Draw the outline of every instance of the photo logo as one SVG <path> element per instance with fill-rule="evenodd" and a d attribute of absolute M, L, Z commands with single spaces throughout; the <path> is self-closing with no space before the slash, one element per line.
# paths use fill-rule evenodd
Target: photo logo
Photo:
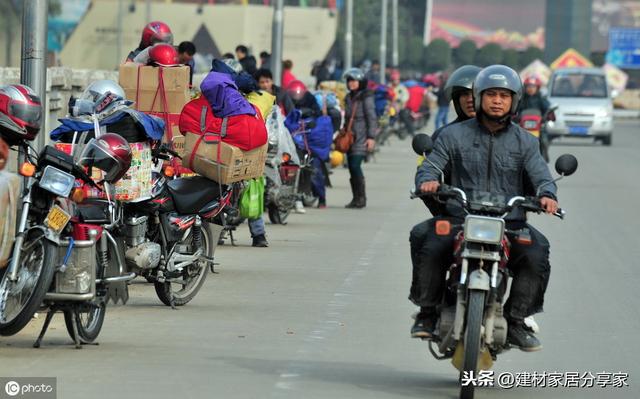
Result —
<path fill-rule="evenodd" d="M 15 396 L 19 394 L 20 392 L 20 384 L 14 381 L 8 381 L 5 385 L 5 391 L 7 395 L 11 396 Z"/>

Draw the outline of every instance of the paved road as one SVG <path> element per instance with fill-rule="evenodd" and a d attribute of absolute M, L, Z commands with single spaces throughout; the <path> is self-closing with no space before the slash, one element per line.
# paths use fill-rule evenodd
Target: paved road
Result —
<path fill-rule="evenodd" d="M 456 396 L 457 374 L 448 362 L 437 362 L 428 354 L 426 344 L 409 338 L 410 314 L 415 310 L 406 299 L 409 281 L 408 232 L 411 226 L 427 216 L 421 204 L 407 199 L 415 164 L 407 142 L 395 142 L 366 167 L 370 206 L 361 211 L 344 209 L 348 194 L 346 171 L 338 169 L 332 177 L 335 187 L 329 191 L 329 208 L 291 217 L 289 226 L 267 226 L 271 249 L 251 249 L 247 228 L 240 229 L 238 248 L 222 247 L 217 253 L 220 274 L 210 277 L 201 293 L 192 303 L 176 311 L 162 306 L 149 285 L 135 285 L 129 305 L 110 308 L 98 345 L 73 350 L 59 315 L 41 350 L 30 348 L 42 318 L 17 336 L 0 338 L 0 376 L 56 376 L 61 398 L 451 398 Z M 628 372 L 630 387 L 622 389 L 486 389 L 478 393 L 477 398 L 584 398 L 640 398 L 640 351 L 637 339 L 640 328 L 640 280 L 638 273 L 640 219 L 634 207 L 640 202 L 640 122 L 620 121 L 611 148 L 579 142 L 556 144 L 550 149 L 554 158 L 567 151 L 575 154 L 581 162 L 578 174 L 561 183 L 561 204 L 570 214 L 564 222 L 550 217 L 535 217 L 533 222 L 552 240 L 552 276 L 547 298 L 547 312 L 538 317 L 545 350 L 531 355 L 514 350 L 500 357 L 495 372 L 571 371 Z"/>

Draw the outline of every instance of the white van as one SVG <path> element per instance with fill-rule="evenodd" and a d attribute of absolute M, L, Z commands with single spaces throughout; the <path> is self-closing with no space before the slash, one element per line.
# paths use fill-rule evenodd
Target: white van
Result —
<path fill-rule="evenodd" d="M 555 122 L 549 121 L 545 127 L 550 140 L 562 136 L 581 137 L 590 138 L 601 141 L 604 145 L 611 145 L 613 126 L 613 104 L 610 92 L 607 86 L 605 72 L 600 68 L 565 68 L 554 71 L 549 82 L 548 91 L 549 95 L 548 99 L 552 105 L 558 105 L 558 109 L 555 113 L 556 118 Z"/>

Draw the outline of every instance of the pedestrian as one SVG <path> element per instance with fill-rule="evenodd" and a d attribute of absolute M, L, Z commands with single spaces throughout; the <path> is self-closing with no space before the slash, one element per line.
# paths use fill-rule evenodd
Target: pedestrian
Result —
<path fill-rule="evenodd" d="M 260 69 L 271 69 L 271 55 L 266 51 L 262 51 L 259 56 L 260 58 Z"/>
<path fill-rule="evenodd" d="M 228 59 L 235 60 L 235 57 L 233 53 L 228 52 L 224 54 L 223 54 L 221 58 L 224 60 Z"/>
<path fill-rule="evenodd" d="M 381 69 L 380 63 L 378 60 L 374 60 L 371 62 L 371 66 L 369 70 L 367 71 L 365 76 L 369 82 L 374 82 L 378 84 L 381 82 L 381 72 L 380 67 Z"/>
<path fill-rule="evenodd" d="M 268 69 L 259 69 L 254 77 L 258 84 L 259 88 L 275 96 L 276 98 L 276 103 L 280 108 L 285 116 L 294 110 L 294 105 L 292 100 L 285 90 L 274 84 L 272 72 Z"/>
<path fill-rule="evenodd" d="M 243 45 L 238 45 L 235 50 L 237 59 L 243 67 L 243 70 L 253 76 L 257 70 L 257 64 L 256 60 L 254 56 L 250 55 L 247 47 Z"/>
<path fill-rule="evenodd" d="M 193 76 L 195 67 L 195 63 L 193 57 L 196 52 L 196 48 L 193 42 L 188 41 L 184 41 L 179 44 L 178 49 L 178 57 L 180 64 L 184 65 L 189 66 L 190 70 L 190 86 L 193 81 Z"/>
<path fill-rule="evenodd" d="M 311 73 L 316 79 L 316 90 L 319 89 L 320 85 L 323 81 L 327 81 L 331 79 L 331 74 L 329 70 L 327 60 L 322 60 L 324 61 L 314 63 Z"/>
<path fill-rule="evenodd" d="M 375 109 L 374 95 L 372 91 L 367 89 L 368 81 L 361 69 L 353 68 L 345 72 L 344 78 L 349 92 L 345 100 L 346 105 L 345 112 L 345 123 L 349 124 L 352 119 L 351 130 L 356 138 L 347 155 L 348 166 L 350 175 L 350 181 L 353 197 L 352 201 L 344 207 L 348 208 L 364 208 L 366 204 L 365 178 L 362 168 L 362 163 L 369 152 L 373 151 L 375 144 L 375 138 L 377 130 L 377 117 Z"/>
<path fill-rule="evenodd" d="M 282 79 L 281 83 L 282 87 L 288 88 L 291 83 L 292 82 L 298 80 L 294 74 L 292 73 L 293 63 L 291 60 L 285 60 L 282 64 L 283 70 L 282 75 Z"/>

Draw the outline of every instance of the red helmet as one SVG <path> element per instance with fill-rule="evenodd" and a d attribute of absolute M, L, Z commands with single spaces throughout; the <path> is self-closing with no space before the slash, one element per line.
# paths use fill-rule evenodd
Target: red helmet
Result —
<path fill-rule="evenodd" d="M 98 138 L 91 139 L 84 148 L 80 156 L 79 165 L 87 167 L 94 167 L 103 171 L 103 180 L 109 183 L 114 183 L 125 175 L 131 164 L 132 159 L 132 155 L 130 147 L 128 143 L 122 136 L 112 133 L 101 134 Z"/>
<path fill-rule="evenodd" d="M 524 86 L 533 85 L 537 87 L 538 88 L 540 88 L 541 85 L 541 81 L 537 77 L 531 76 L 524 80 Z"/>
<path fill-rule="evenodd" d="M 302 99 L 307 92 L 307 88 L 305 84 L 299 80 L 294 80 L 289 84 L 287 88 L 287 92 L 291 97 L 293 100 L 298 101 Z"/>
<path fill-rule="evenodd" d="M 141 40 L 141 48 L 145 48 L 153 45 L 157 43 L 166 43 L 173 44 L 173 35 L 168 25 L 162 22 L 158 21 L 153 21 L 146 25 L 143 30 Z"/>
<path fill-rule="evenodd" d="M 169 44 L 161 43 L 163 44 L 157 44 L 150 48 L 149 53 L 149 59 L 148 63 L 151 65 L 155 65 L 159 66 L 168 67 L 179 65 L 178 53 L 174 46 Z"/>
<path fill-rule="evenodd" d="M 18 84 L 13 84 L 0 87 L 0 134 L 11 144 L 20 140 L 34 140 L 40 130 L 42 119 L 42 107 L 40 99 L 32 89 L 26 86 Z"/>

